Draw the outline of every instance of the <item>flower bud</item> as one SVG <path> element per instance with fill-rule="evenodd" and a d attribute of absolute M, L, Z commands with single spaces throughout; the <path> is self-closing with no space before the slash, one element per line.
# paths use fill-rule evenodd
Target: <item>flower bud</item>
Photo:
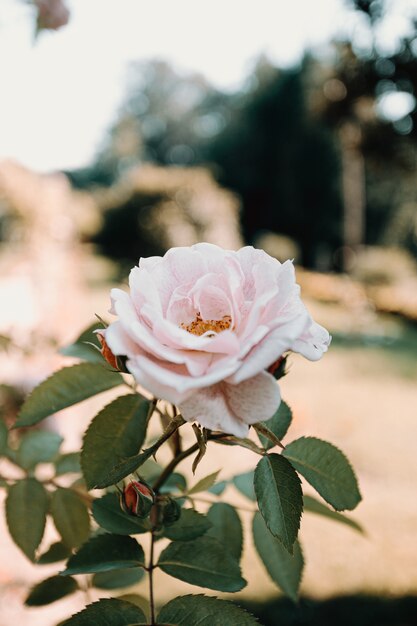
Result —
<path fill-rule="evenodd" d="M 268 372 L 273 375 L 276 380 L 278 380 L 287 374 L 286 367 L 288 355 L 282 356 L 269 366 L 267 369 Z"/>
<path fill-rule="evenodd" d="M 103 357 L 112 368 L 125 373 L 129 373 L 125 365 L 126 357 L 115 356 L 109 347 L 106 341 L 104 336 L 101 331 L 95 331 L 101 345 L 101 353 Z"/>
<path fill-rule="evenodd" d="M 168 496 L 164 499 L 162 513 L 162 521 L 164 525 L 168 526 L 178 521 L 181 515 L 181 508 L 177 500 L 176 500 Z"/>
<path fill-rule="evenodd" d="M 120 498 L 120 503 L 122 510 L 128 514 L 141 518 L 146 518 L 149 514 L 154 503 L 154 494 L 150 486 L 144 482 L 132 481 L 124 488 Z"/>

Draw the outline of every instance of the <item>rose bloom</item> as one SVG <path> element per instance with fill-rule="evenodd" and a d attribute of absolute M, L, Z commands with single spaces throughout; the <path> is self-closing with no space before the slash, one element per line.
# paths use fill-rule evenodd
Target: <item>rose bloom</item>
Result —
<path fill-rule="evenodd" d="M 299 352 L 310 360 L 318 360 L 327 349 L 330 342 L 329 332 L 313 321 L 301 300 L 292 262 L 281 263 L 264 252 L 249 246 L 236 251 L 229 251 L 208 243 L 202 243 L 187 247 L 172 248 L 162 257 L 142 258 L 129 274 L 130 294 L 118 289 L 111 290 L 112 313 L 119 317 L 102 333 L 113 354 L 127 356 L 126 366 L 138 383 L 157 397 L 177 405 L 186 421 L 196 421 L 205 427 L 243 437 L 247 435 L 250 424 L 269 419 L 278 408 L 280 401 L 279 387 L 273 376 L 265 370 L 287 351 Z"/>

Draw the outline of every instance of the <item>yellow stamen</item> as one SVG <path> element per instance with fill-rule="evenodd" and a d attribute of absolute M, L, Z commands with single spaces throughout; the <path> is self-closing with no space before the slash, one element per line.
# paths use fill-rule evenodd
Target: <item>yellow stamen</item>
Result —
<path fill-rule="evenodd" d="M 216 333 L 229 329 L 232 323 L 231 316 L 227 315 L 220 320 L 202 320 L 200 313 L 197 313 L 195 320 L 188 324 L 182 323 L 181 322 L 180 327 L 194 335 L 200 336 L 209 331 L 209 332 Z"/>

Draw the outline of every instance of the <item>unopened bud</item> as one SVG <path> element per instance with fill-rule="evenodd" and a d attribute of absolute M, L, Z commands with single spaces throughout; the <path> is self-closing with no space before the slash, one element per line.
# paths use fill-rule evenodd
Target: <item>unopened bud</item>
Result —
<path fill-rule="evenodd" d="M 164 525 L 168 526 L 178 521 L 181 516 L 181 508 L 178 502 L 174 499 L 166 495 L 162 504 L 162 521 Z"/>
<path fill-rule="evenodd" d="M 287 354 L 286 356 L 282 356 L 269 366 L 267 369 L 268 372 L 273 375 L 276 380 L 278 380 L 287 374 L 287 370 L 286 372 Z"/>
<path fill-rule="evenodd" d="M 150 486 L 144 482 L 132 481 L 124 489 L 120 499 L 121 508 L 130 515 L 145 519 L 149 514 L 154 503 L 154 494 Z"/>
<path fill-rule="evenodd" d="M 101 353 L 103 357 L 112 368 L 125 373 L 129 373 L 125 365 L 126 357 L 115 356 L 109 347 L 102 332 L 103 331 L 95 331 L 101 345 Z"/>

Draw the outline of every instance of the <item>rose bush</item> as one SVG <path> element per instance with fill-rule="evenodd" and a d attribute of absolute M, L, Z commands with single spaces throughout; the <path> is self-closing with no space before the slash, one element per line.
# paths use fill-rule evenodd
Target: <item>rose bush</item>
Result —
<path fill-rule="evenodd" d="M 113 288 L 111 312 L 119 317 L 102 332 L 110 349 L 115 355 L 127 357 L 126 366 L 138 383 L 157 397 L 176 404 L 187 421 L 198 421 L 203 427 L 245 437 L 250 424 L 269 419 L 277 409 L 280 402 L 279 388 L 273 376 L 265 370 L 287 351 L 298 352 L 310 360 L 318 360 L 327 349 L 330 341 L 329 333 L 321 326 L 314 322 L 301 300 L 292 262 L 281 263 L 261 250 L 245 247 L 235 252 L 222 249 L 212 244 L 202 243 L 189 247 L 172 248 L 164 256 L 141 259 L 138 267 L 132 268 L 129 279 L 130 293 Z"/>

